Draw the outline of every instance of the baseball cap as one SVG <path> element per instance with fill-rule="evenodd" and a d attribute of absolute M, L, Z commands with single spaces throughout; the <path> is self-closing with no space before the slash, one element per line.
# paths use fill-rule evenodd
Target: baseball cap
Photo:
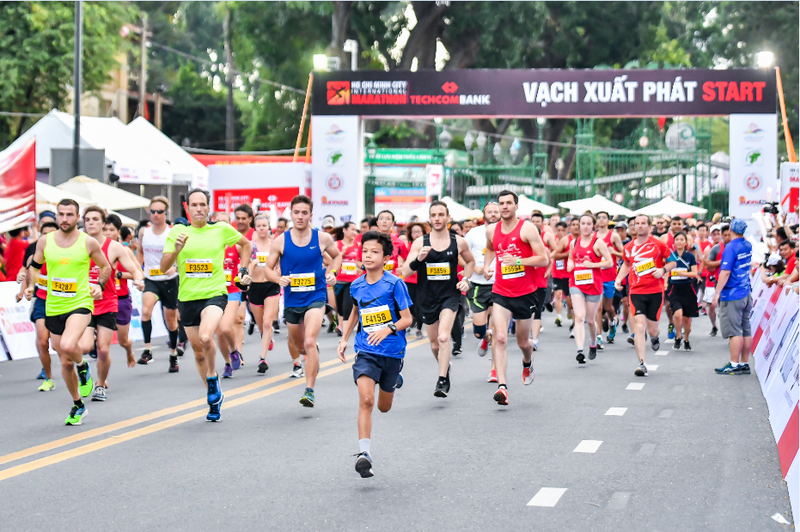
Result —
<path fill-rule="evenodd" d="M 176 224 L 186 225 L 186 226 L 190 225 L 188 219 L 184 217 L 179 217 L 175 219 L 174 222 Z"/>
<path fill-rule="evenodd" d="M 623 221 L 619 221 L 621 222 L 616 222 L 615 227 L 616 229 L 620 229 L 620 228 L 624 229 L 628 229 L 628 225 L 627 222 Z"/>
<path fill-rule="evenodd" d="M 782 257 L 777 253 L 772 253 L 769 257 L 767 262 L 767 266 L 774 266 L 778 264 L 782 259 Z"/>
<path fill-rule="evenodd" d="M 328 220 L 324 220 L 322 223 L 322 227 L 323 229 L 336 227 L 335 226 L 334 222 Z"/>
<path fill-rule="evenodd" d="M 719 224 L 715 224 L 710 228 L 710 232 L 719 231 L 721 230 L 721 225 Z"/>
<path fill-rule="evenodd" d="M 747 223 L 742 219 L 737 219 L 731 220 L 731 231 L 737 234 L 742 234 L 742 235 L 746 232 L 747 228 Z"/>
<path fill-rule="evenodd" d="M 40 221 L 45 218 L 48 217 L 54 220 L 56 219 L 56 214 L 51 211 L 42 211 L 39 215 L 39 221 Z"/>

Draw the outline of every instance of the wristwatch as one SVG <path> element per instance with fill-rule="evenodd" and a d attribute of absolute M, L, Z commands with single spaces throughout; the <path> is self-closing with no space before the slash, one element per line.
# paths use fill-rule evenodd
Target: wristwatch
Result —
<path fill-rule="evenodd" d="M 397 328 L 394 323 L 390 323 L 389 322 L 388 327 L 393 333 L 397 333 Z"/>
<path fill-rule="evenodd" d="M 240 280 L 243 276 L 249 275 L 249 269 L 246 267 L 241 267 L 239 270 L 239 276 Z"/>

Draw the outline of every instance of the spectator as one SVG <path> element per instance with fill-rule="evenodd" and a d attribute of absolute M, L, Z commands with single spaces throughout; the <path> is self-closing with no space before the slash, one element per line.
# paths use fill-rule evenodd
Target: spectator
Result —
<path fill-rule="evenodd" d="M 779 254 L 773 252 L 769 257 L 765 265 L 761 266 L 761 273 L 762 281 L 766 283 L 769 286 L 774 285 L 784 272 L 785 268 L 784 262 Z"/>
<path fill-rule="evenodd" d="M 724 338 L 729 340 L 730 360 L 726 365 L 715 370 L 718 374 L 731 375 L 750 374 L 749 359 L 752 342 L 752 336 L 750 324 L 750 314 L 752 307 L 752 301 L 750 281 L 750 266 L 752 254 L 752 245 L 743 238 L 748 225 L 743 219 L 733 219 L 730 226 L 731 240 L 725 246 L 723 253 L 716 293 L 713 302 L 719 306 L 721 332 Z"/>
<path fill-rule="evenodd" d="M 23 264 L 24 254 L 28 244 L 23 238 L 23 232 L 24 228 L 20 228 L 9 231 L 9 238 L 4 253 L 6 272 L 7 279 L 16 279 L 18 273 Z"/>
<path fill-rule="evenodd" d="M 288 220 L 284 218 L 279 218 L 277 221 L 277 225 L 275 231 L 275 233 L 273 238 L 276 238 L 280 235 L 287 230 L 288 224 Z"/>

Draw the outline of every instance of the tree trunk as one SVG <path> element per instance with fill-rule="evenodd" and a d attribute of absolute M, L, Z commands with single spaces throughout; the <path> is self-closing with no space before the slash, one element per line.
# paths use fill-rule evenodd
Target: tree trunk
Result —
<path fill-rule="evenodd" d="M 333 4 L 331 44 L 326 50 L 326 54 L 330 57 L 339 57 L 343 71 L 349 69 L 344 67 L 349 64 L 349 60 L 343 50 L 344 41 L 346 40 L 346 35 L 348 28 L 349 18 L 353 5 L 353 1 L 334 1 Z"/>
<path fill-rule="evenodd" d="M 437 5 L 433 2 L 412 2 L 417 22 L 415 26 L 411 31 L 402 56 L 399 67 L 401 69 L 410 69 L 416 57 L 418 61 L 417 66 L 418 70 L 435 69 L 436 40 L 440 35 L 442 21 L 441 16 L 448 7 L 444 5 Z"/>
<path fill-rule="evenodd" d="M 226 122 L 226 150 L 231 151 L 235 151 L 234 132 L 234 113 L 233 90 L 234 70 L 232 46 L 232 32 L 231 27 L 232 17 L 230 9 L 226 9 L 224 24 L 224 44 L 226 53 L 227 73 L 226 77 L 227 95 Z"/>

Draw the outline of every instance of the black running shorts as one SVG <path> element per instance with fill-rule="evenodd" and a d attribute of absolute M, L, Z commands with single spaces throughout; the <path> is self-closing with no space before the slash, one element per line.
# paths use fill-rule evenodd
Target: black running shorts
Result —
<path fill-rule="evenodd" d="M 679 310 L 683 310 L 683 317 L 694 318 L 699 317 L 699 313 L 696 288 L 693 283 L 671 283 L 667 295 L 667 300 L 669 301 L 670 307 L 673 313 Z"/>
<path fill-rule="evenodd" d="M 663 292 L 659 292 L 648 294 L 630 294 L 629 299 L 630 310 L 633 311 L 633 315 L 644 315 L 647 320 L 655 322 L 659 321 L 664 298 Z"/>
<path fill-rule="evenodd" d="M 516 297 L 509 297 L 494 293 L 493 296 L 493 304 L 502 307 L 511 312 L 513 320 L 527 320 L 532 318 L 537 301 L 534 293 L 526 294 Z"/>
<path fill-rule="evenodd" d="M 67 320 L 72 314 L 83 315 L 91 315 L 91 310 L 86 308 L 79 308 L 67 313 L 57 315 L 47 316 L 45 318 L 45 325 L 47 329 L 51 334 L 60 336 L 63 335 L 66 325 Z"/>
<path fill-rule="evenodd" d="M 473 313 L 479 313 L 486 312 L 492 304 L 493 299 L 492 284 L 478 284 L 471 282 L 469 282 L 470 287 L 467 293 L 467 298 L 470 308 Z"/>
<path fill-rule="evenodd" d="M 181 324 L 185 327 L 199 327 L 201 320 L 202 311 L 206 308 L 211 306 L 215 306 L 219 308 L 224 312 L 228 302 L 228 294 L 216 296 L 211 298 L 189 301 L 179 301 L 178 308 L 180 314 Z"/>
<path fill-rule="evenodd" d="M 117 330 L 117 312 L 109 312 L 97 315 L 93 315 L 90 323 L 89 327 L 97 329 L 98 327 L 102 327 L 111 330 Z"/>
<path fill-rule="evenodd" d="M 421 314 L 423 323 L 427 325 L 432 325 L 439 321 L 441 310 L 448 309 L 457 313 L 460 305 L 462 294 L 459 292 L 456 293 L 444 300 L 438 303 L 435 308 L 422 308 Z"/>
<path fill-rule="evenodd" d="M 156 281 L 145 278 L 144 282 L 145 284 L 144 292 L 150 292 L 155 294 L 161 303 L 162 308 L 167 309 L 176 309 L 178 305 L 179 279 L 180 278 L 176 277 L 175 278 L 161 281 Z"/>
<path fill-rule="evenodd" d="M 251 283 L 247 295 L 247 300 L 252 304 L 256 306 L 263 306 L 267 298 L 281 295 L 280 294 L 280 287 L 278 284 L 270 282 L 263 282 L 261 283 Z"/>

